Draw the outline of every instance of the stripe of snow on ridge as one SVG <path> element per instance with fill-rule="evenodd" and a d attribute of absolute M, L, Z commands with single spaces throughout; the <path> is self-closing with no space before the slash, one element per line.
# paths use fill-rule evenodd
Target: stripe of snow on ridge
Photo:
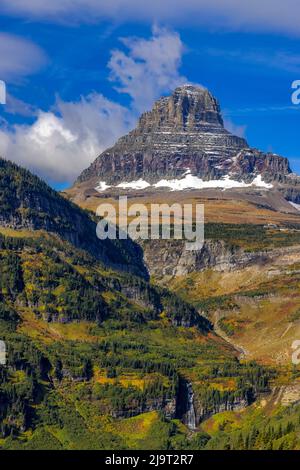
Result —
<path fill-rule="evenodd" d="M 139 190 L 150 187 L 159 188 L 168 188 L 173 191 L 178 191 L 188 189 L 199 189 L 220 188 L 225 190 L 235 188 L 245 188 L 253 186 L 268 189 L 272 188 L 274 186 L 263 181 L 261 175 L 257 175 L 251 183 L 246 183 L 243 181 L 238 181 L 231 179 L 229 175 L 224 176 L 223 179 L 205 181 L 198 177 L 191 174 L 188 168 L 183 178 L 179 179 L 173 179 L 169 180 L 163 179 L 152 185 L 146 181 L 142 179 L 130 182 L 123 182 L 118 184 L 115 188 Z M 107 189 L 113 187 L 108 185 L 104 181 L 100 181 L 98 185 L 95 189 L 99 192 L 105 191 Z"/>
<path fill-rule="evenodd" d="M 270 183 L 267 183 L 262 180 L 262 176 L 261 175 L 257 175 L 250 185 L 251 187 L 251 185 L 259 187 L 263 187 L 269 189 L 270 189 L 274 186 Z"/>
<path fill-rule="evenodd" d="M 288 201 L 290 204 L 291 205 L 299 211 L 300 211 L 300 204 L 294 203 L 290 201 Z"/>
<path fill-rule="evenodd" d="M 108 185 L 107 185 L 105 181 L 99 181 L 97 188 L 96 186 L 95 189 L 96 191 L 100 192 L 104 191 L 112 186 Z"/>
<path fill-rule="evenodd" d="M 140 179 L 135 181 L 129 182 L 123 182 L 119 184 L 116 186 L 117 188 L 128 189 L 134 189 L 138 190 L 140 189 L 144 189 L 150 186 L 150 184 L 144 180 Z"/>
<path fill-rule="evenodd" d="M 269 189 L 274 185 L 265 183 L 262 179 L 261 175 L 256 176 L 256 177 L 252 182 L 248 184 L 243 181 L 240 182 L 235 180 L 230 179 L 230 175 L 226 175 L 223 179 L 219 180 L 214 180 L 204 181 L 196 176 L 194 176 L 189 173 L 181 179 L 165 180 L 161 180 L 152 186 L 157 187 L 167 187 L 173 190 L 196 189 L 221 188 L 225 190 L 233 188 L 244 188 L 254 186 Z"/>

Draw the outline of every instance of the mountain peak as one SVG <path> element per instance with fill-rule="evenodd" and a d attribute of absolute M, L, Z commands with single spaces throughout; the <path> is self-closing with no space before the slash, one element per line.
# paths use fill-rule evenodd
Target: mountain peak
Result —
<path fill-rule="evenodd" d="M 205 99 L 212 102 L 217 102 L 217 100 L 216 99 L 208 89 L 200 85 L 198 85 L 186 83 L 175 88 L 171 94 L 169 95 L 172 96 L 177 96 L 188 97 L 188 99 L 192 101 L 194 100 Z"/>
<path fill-rule="evenodd" d="M 288 160 L 278 155 L 266 153 L 250 148 L 246 140 L 232 134 L 224 128 L 220 106 L 216 98 L 205 88 L 191 84 L 183 84 L 175 89 L 169 96 L 162 97 L 155 102 L 152 109 L 142 114 L 135 129 L 119 139 L 113 147 L 103 152 L 78 178 L 77 184 L 84 183 L 85 188 L 96 188 L 101 191 L 105 188 L 138 187 L 137 183 L 142 181 L 144 187 L 156 185 L 167 187 L 166 181 L 186 178 L 188 169 L 190 179 L 196 177 L 197 182 L 233 180 L 246 187 L 257 181 L 261 181 L 264 188 L 271 187 L 273 182 L 281 184 L 290 183 L 290 169 Z M 293 195 L 287 195 L 298 200 L 298 192 L 293 191 Z"/>
<path fill-rule="evenodd" d="M 199 97 L 205 95 L 211 95 L 207 88 L 197 85 L 186 83 L 175 88 L 173 92 L 172 91 L 172 95 L 186 95 L 190 97 Z"/>
<path fill-rule="evenodd" d="M 208 90 L 199 86 L 186 84 L 176 88 L 170 96 L 163 97 L 156 101 L 151 111 L 144 113 L 139 120 L 139 125 L 142 131 L 150 129 L 154 129 L 166 127 L 170 129 L 186 131 L 208 130 L 212 127 L 223 128 L 223 122 L 220 107 L 218 102 Z"/>

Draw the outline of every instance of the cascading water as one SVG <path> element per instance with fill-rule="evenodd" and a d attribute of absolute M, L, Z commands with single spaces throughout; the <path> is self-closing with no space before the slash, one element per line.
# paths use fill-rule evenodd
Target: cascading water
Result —
<path fill-rule="evenodd" d="M 196 428 L 196 417 L 194 405 L 194 394 L 191 383 L 187 383 L 186 385 L 187 397 L 187 405 L 186 420 L 186 424 L 190 430 L 195 430 Z"/>
<path fill-rule="evenodd" d="M 188 428 L 191 431 L 195 431 L 197 422 L 196 416 L 196 412 L 194 404 L 194 394 L 191 381 L 190 383 L 186 378 L 181 376 L 179 379 L 179 387 L 177 392 L 176 403 L 176 418 L 181 420 Z"/>

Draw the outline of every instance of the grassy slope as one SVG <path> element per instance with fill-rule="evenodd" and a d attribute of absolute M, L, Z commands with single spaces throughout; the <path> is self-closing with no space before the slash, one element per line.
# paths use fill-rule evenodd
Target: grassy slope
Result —
<path fill-rule="evenodd" d="M 249 201 L 244 193 L 236 194 L 227 197 L 227 192 L 220 191 L 214 196 L 210 196 L 198 191 L 190 191 L 172 192 L 159 192 L 151 193 L 133 192 L 128 200 L 128 205 L 135 204 L 145 204 L 150 213 L 150 203 L 166 203 L 170 205 L 174 203 L 188 204 L 192 203 L 204 204 L 205 208 L 205 219 L 206 223 L 245 224 L 252 224 L 257 225 L 270 223 L 279 225 L 300 223 L 300 215 L 291 208 L 290 213 L 282 211 L 275 210 L 266 203 L 263 196 L 259 204 L 260 198 L 256 198 L 256 203 L 250 195 Z M 118 198 L 114 196 L 110 197 L 106 193 L 105 197 L 95 192 L 90 197 L 82 196 L 81 198 L 78 188 L 74 187 L 62 193 L 67 198 L 72 200 L 81 207 L 95 212 L 98 206 L 102 203 L 111 203 L 118 211 Z"/>
<path fill-rule="evenodd" d="M 209 316 L 229 338 L 231 342 L 240 346 L 246 350 L 246 357 L 268 363 L 285 364 L 291 364 L 291 343 L 300 337 L 300 277 L 299 272 L 300 264 L 296 262 L 298 257 L 294 256 L 280 258 L 274 263 L 267 265 L 249 267 L 242 270 L 228 272 L 224 273 L 211 270 L 174 279 L 169 285 L 177 294 L 189 299 L 194 305 Z"/>

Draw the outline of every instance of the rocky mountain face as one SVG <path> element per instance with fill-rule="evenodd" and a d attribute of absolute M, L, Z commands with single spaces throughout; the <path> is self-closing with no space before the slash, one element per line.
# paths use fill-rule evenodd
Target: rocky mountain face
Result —
<path fill-rule="evenodd" d="M 186 276 L 194 272 L 200 272 L 209 269 L 221 272 L 227 272 L 235 270 L 243 269 L 250 266 L 258 266 L 270 263 L 282 256 L 290 256 L 296 260 L 299 256 L 299 244 L 292 246 L 273 248 L 267 248 L 255 251 L 251 251 L 231 244 L 223 240 L 208 240 L 205 241 L 201 250 L 186 252 L 184 242 L 176 240 L 152 240 L 141 243 L 143 250 L 145 263 L 151 275 L 158 279 Z"/>
<path fill-rule="evenodd" d="M 104 181 L 106 185 L 115 186 L 121 183 L 143 180 L 152 185 L 163 179 L 181 178 L 188 173 L 205 181 L 222 179 L 226 176 L 231 179 L 248 183 L 260 174 L 263 181 L 282 185 L 282 189 L 290 199 L 295 201 L 300 198 L 300 179 L 293 175 L 287 159 L 272 153 L 266 153 L 250 148 L 245 139 L 235 136 L 225 129 L 218 102 L 208 90 L 190 85 L 185 85 L 176 89 L 171 95 L 158 100 L 151 111 L 142 114 L 136 128 L 127 135 L 120 138 L 113 147 L 105 151 L 79 176 L 76 185 L 90 181 L 90 187 L 96 187 L 97 181 Z M 288 191 L 286 185 L 291 186 Z"/>
<path fill-rule="evenodd" d="M 193 272 L 199 272 L 208 269 L 213 269 L 217 271 L 228 271 L 234 269 L 243 268 L 252 264 L 266 261 L 274 252 L 246 252 L 240 248 L 228 245 L 224 240 L 206 240 L 201 250 L 187 252 L 183 241 L 173 240 L 150 240 L 142 244 L 144 253 L 144 259 L 150 274 L 159 278 L 166 276 L 184 276 Z"/>

